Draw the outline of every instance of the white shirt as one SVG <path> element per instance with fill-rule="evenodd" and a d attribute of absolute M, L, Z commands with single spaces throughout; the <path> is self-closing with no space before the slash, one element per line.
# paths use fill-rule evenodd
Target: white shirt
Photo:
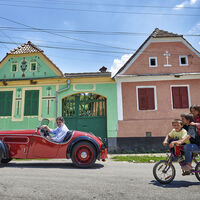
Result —
<path fill-rule="evenodd" d="M 69 130 L 65 124 L 63 124 L 63 125 L 52 130 L 50 128 L 51 132 L 49 132 L 56 135 L 51 138 L 54 142 L 58 142 L 59 143 L 63 142 L 64 138 L 65 138 L 66 134 Z"/>

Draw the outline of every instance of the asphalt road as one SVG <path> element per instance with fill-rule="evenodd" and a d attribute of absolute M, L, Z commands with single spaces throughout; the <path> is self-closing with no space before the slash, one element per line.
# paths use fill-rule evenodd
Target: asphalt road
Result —
<path fill-rule="evenodd" d="M 168 185 L 162 185 L 155 181 L 152 172 L 153 164 L 142 164 L 108 161 L 104 163 L 102 162 L 97 162 L 94 169 L 79 169 L 74 167 L 69 160 L 50 160 L 46 161 L 13 161 L 7 165 L 0 168 L 0 200 L 13 200 L 17 199 L 24 200 L 35 200 L 39 199 L 44 200 L 95 200 L 113 200 L 124 200 L 129 199 L 133 200 L 142 199 L 151 200 L 180 199 L 195 200 L 200 199 L 200 183 L 195 176 L 187 176 L 183 177 L 181 174 L 180 167 L 176 164 L 177 173 L 174 182 Z"/>

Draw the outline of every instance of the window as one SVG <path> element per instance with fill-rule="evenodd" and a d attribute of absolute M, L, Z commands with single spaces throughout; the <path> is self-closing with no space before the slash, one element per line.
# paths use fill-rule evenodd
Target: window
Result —
<path fill-rule="evenodd" d="M 139 110 L 154 110 L 158 109 L 156 107 L 156 102 L 155 104 L 156 100 L 155 91 L 156 88 L 154 87 L 138 87 L 137 90 L 138 109 Z"/>
<path fill-rule="evenodd" d="M 39 99 L 39 90 L 28 90 L 26 91 L 25 92 L 25 103 L 24 112 L 24 116 L 29 116 L 38 115 Z"/>
<path fill-rule="evenodd" d="M 11 66 L 11 70 L 12 72 L 16 72 L 17 70 L 17 64 L 16 63 L 12 63 Z"/>
<path fill-rule="evenodd" d="M 12 91 L 8 91 L 4 92 L 5 91 L 0 91 L 0 116 L 11 116 L 12 114 L 12 103 L 13 93 Z"/>
<path fill-rule="evenodd" d="M 30 63 L 31 67 L 30 65 L 31 71 L 36 71 L 37 69 L 37 63 L 35 62 Z"/>
<path fill-rule="evenodd" d="M 176 109 L 185 108 L 189 108 L 189 103 L 188 88 L 187 86 L 172 86 L 172 96 L 173 108 Z"/>
<path fill-rule="evenodd" d="M 149 57 L 149 67 L 157 67 L 157 57 Z"/>
<path fill-rule="evenodd" d="M 179 56 L 179 65 L 182 66 L 187 66 L 188 64 L 188 57 L 186 56 Z"/>

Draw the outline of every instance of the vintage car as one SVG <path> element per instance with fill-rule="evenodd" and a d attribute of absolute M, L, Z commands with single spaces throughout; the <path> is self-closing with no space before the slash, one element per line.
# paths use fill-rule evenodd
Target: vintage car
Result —
<path fill-rule="evenodd" d="M 89 133 L 77 131 L 68 131 L 66 135 L 63 143 L 57 143 L 50 140 L 45 137 L 48 133 L 47 129 L 43 128 L 42 129 L 42 125 L 48 125 L 49 121 L 48 119 L 43 119 L 38 127 L 34 130 L 20 130 L 0 131 L 0 159 L 1 163 L 6 163 L 10 162 L 13 158 L 18 159 L 37 159 L 41 158 L 54 159 L 64 158 L 71 159 L 75 166 L 83 168 L 91 167 L 95 164 L 96 159 L 104 161 L 107 157 L 107 149 L 101 138 Z"/>

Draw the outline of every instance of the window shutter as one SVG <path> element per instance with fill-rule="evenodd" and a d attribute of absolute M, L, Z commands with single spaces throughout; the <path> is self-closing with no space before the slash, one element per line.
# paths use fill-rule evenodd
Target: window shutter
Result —
<path fill-rule="evenodd" d="M 4 92 L 0 92 L 0 116 L 11 116 L 12 114 L 12 104 L 13 92 L 11 91 L 8 91 Z"/>
<path fill-rule="evenodd" d="M 39 98 L 39 90 L 27 90 L 25 93 L 25 103 L 24 116 L 27 116 L 38 115 Z"/>
<path fill-rule="evenodd" d="M 30 106 L 31 98 L 31 93 L 30 92 L 32 91 L 25 91 L 25 102 L 24 115 L 26 116 L 30 114 L 30 108 L 31 104 Z"/>
<path fill-rule="evenodd" d="M 32 115 L 38 115 L 39 100 L 39 90 L 34 90 L 32 93 L 32 111 L 31 109 Z"/>
<path fill-rule="evenodd" d="M 146 104 L 147 106 L 146 99 L 146 93 L 145 88 L 138 88 L 138 94 L 139 106 L 139 110 L 146 110 Z"/>
<path fill-rule="evenodd" d="M 188 91 L 187 87 L 172 87 L 172 92 L 173 104 L 173 108 L 187 108 L 189 107 L 188 96 Z"/>
<path fill-rule="evenodd" d="M 179 87 L 173 87 L 172 90 L 173 104 L 173 108 L 180 108 L 181 107 L 180 103 L 181 104 L 180 100 Z"/>
<path fill-rule="evenodd" d="M 154 110 L 155 108 L 154 93 L 154 88 L 138 88 L 138 96 L 139 106 L 139 110 Z"/>
<path fill-rule="evenodd" d="M 187 87 L 181 87 L 180 90 L 180 96 L 182 104 L 182 108 L 188 108 L 189 107 L 188 96 L 188 92 Z"/>
<path fill-rule="evenodd" d="M 155 109 L 155 105 L 154 101 L 155 103 L 154 98 L 154 88 L 147 88 L 146 90 L 147 92 L 146 93 L 148 100 L 148 109 L 150 110 L 154 110 Z"/>

